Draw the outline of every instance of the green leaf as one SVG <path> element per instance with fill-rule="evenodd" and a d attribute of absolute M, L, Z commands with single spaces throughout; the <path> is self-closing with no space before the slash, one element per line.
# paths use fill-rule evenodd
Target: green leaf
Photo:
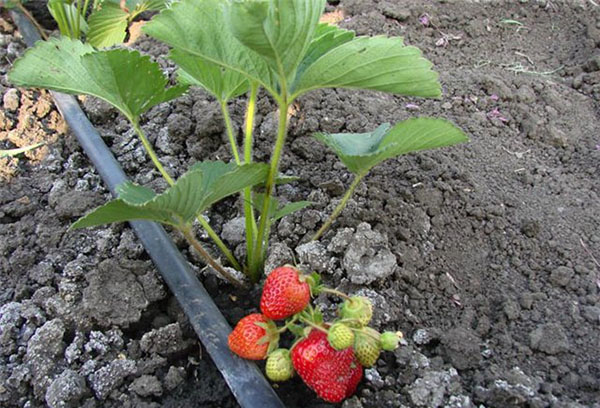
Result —
<path fill-rule="evenodd" d="M 309 206 L 314 203 L 310 201 L 299 201 L 295 202 L 289 203 L 279 208 L 272 216 L 272 220 L 277 220 L 285 216 L 293 213 Z"/>
<path fill-rule="evenodd" d="M 116 107 L 132 122 L 141 114 L 157 104 L 170 100 L 180 95 L 187 89 L 183 86 L 177 86 L 165 89 L 167 82 L 158 65 L 136 51 L 117 49 L 106 51 L 96 51 L 89 45 L 65 38 L 39 42 L 14 64 L 13 70 L 9 74 L 9 80 L 18 86 L 44 88 L 71 94 L 85 94 L 95 96 L 106 101 Z"/>
<path fill-rule="evenodd" d="M 378 36 L 376 37 L 359 37 L 331 49 L 306 68 L 296 80 L 293 91 L 293 98 L 313 89 L 322 88 L 342 88 L 365 89 L 388 92 L 397 94 L 427 97 L 439 97 L 441 93 L 441 87 L 438 80 L 438 74 L 430 69 L 432 64 L 421 56 L 421 51 L 414 47 L 404 45 L 400 37 L 392 38 Z"/>
<path fill-rule="evenodd" d="M 238 72 L 224 68 L 216 64 L 206 61 L 199 57 L 189 54 L 177 49 L 173 49 L 169 56 L 179 67 L 178 74 L 180 83 L 196 86 L 199 86 L 205 89 L 213 95 L 221 102 L 226 102 L 231 99 L 247 92 L 249 85 L 246 77 Z"/>
<path fill-rule="evenodd" d="M 270 203 L 269 216 L 272 221 L 275 221 L 283 217 L 292 213 L 300 210 L 309 206 L 313 204 L 313 202 L 307 201 L 301 201 L 289 203 L 282 206 L 281 207 L 279 202 L 275 197 L 271 197 Z M 264 194 L 260 193 L 256 193 L 254 196 L 253 203 L 254 206 L 259 212 L 262 211 L 264 200 Z"/>
<path fill-rule="evenodd" d="M 130 181 L 126 181 L 116 187 L 116 191 L 119 198 L 129 204 L 140 205 L 145 203 L 153 199 L 157 195 L 154 191 L 149 188 L 139 185 L 135 184 Z"/>
<path fill-rule="evenodd" d="M 260 55 L 241 44 L 233 35 L 229 29 L 225 17 L 225 10 L 229 3 L 227 0 L 185 0 L 173 4 L 171 8 L 164 10 L 143 27 L 143 31 L 149 35 L 185 53 L 201 57 L 205 61 L 211 62 L 240 73 L 258 82 L 272 93 L 276 94 L 276 82 L 269 67 Z"/>
<path fill-rule="evenodd" d="M 108 203 L 96 209 L 73 224 L 70 228 L 75 229 L 111 223 L 141 219 L 151 220 L 178 227 L 189 222 L 212 204 L 227 196 L 238 192 L 245 188 L 264 182 L 268 171 L 268 165 L 260 163 L 253 163 L 240 166 L 227 164 L 222 162 L 205 162 L 199 164 L 179 178 L 175 184 L 161 194 L 156 194 L 147 188 L 129 183 L 124 183 L 118 187 L 119 198 Z"/>
<path fill-rule="evenodd" d="M 298 66 L 309 48 L 320 17 L 325 5 L 325 0 L 249 0 L 241 1 L 232 1 L 227 15 L 230 29 L 238 40 L 244 45 L 266 58 L 273 71 L 284 76 L 279 81 L 287 81 L 289 77 L 294 75 Z"/>
<path fill-rule="evenodd" d="M 0 158 L 7 157 L 12 157 L 29 151 L 44 145 L 44 144 L 45 143 L 42 142 L 38 143 L 20 148 L 11 149 L 5 150 L 0 150 Z"/>
<path fill-rule="evenodd" d="M 358 134 L 330 134 L 318 133 L 313 135 L 332 149 L 351 172 L 360 175 L 366 174 L 371 168 L 385 160 L 407 153 L 427 149 L 448 146 L 467 141 L 467 136 L 458 128 L 447 120 L 432 118 L 413 118 L 401 122 L 390 128 L 390 124 L 383 124 L 373 132 Z"/>
<path fill-rule="evenodd" d="M 85 17 L 80 14 L 77 8 L 77 4 L 64 0 L 48 0 L 47 5 L 48 10 L 53 18 L 58 23 L 60 34 L 72 38 L 74 35 L 77 39 L 82 33 L 87 33 L 88 27 Z M 79 25 L 79 31 L 77 31 L 77 25 Z"/>
<path fill-rule="evenodd" d="M 206 176 L 201 187 L 206 193 L 202 200 L 200 211 L 201 212 L 210 207 L 214 203 L 247 187 L 264 183 L 268 173 L 268 165 L 264 163 L 253 163 L 238 165 L 234 163 L 226 163 L 218 161 L 205 161 L 196 164 L 191 168 L 194 170 L 199 170 Z"/>
<path fill-rule="evenodd" d="M 332 49 L 354 39 L 355 33 L 332 25 L 322 23 L 317 26 L 317 30 L 309 47 L 297 70 L 297 78 L 302 77 L 303 72 L 318 59 Z"/>
<path fill-rule="evenodd" d="M 162 10 L 168 7 L 172 2 L 172 0 L 125 0 L 125 7 L 129 12 L 131 14 L 136 13 L 138 14 L 143 11 L 148 10 Z M 102 7 L 106 4 L 111 4 L 115 5 L 120 6 L 121 0 L 103 0 Z"/>
<path fill-rule="evenodd" d="M 120 8 L 118 4 L 108 2 L 102 5 L 102 8 L 92 13 L 89 18 L 89 30 L 86 38 L 88 43 L 98 48 L 108 47 L 122 43 L 126 38 L 129 14 Z"/>

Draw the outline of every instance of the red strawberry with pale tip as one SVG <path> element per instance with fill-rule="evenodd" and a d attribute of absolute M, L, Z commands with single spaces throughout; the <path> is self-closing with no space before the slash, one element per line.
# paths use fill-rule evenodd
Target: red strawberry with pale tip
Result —
<path fill-rule="evenodd" d="M 326 333 L 320 330 L 313 329 L 306 338 L 296 344 L 292 351 L 292 361 L 295 370 L 307 385 L 316 392 L 319 397 L 328 402 L 337 403 L 352 395 L 361 379 L 363 372 L 362 367 L 355 357 L 352 347 L 339 351 L 335 350 L 328 342 Z"/>
<path fill-rule="evenodd" d="M 236 354 L 243 358 L 253 360 L 260 360 L 265 359 L 269 351 L 277 347 L 279 336 L 275 324 L 260 313 L 255 313 L 244 317 L 237 324 L 228 337 L 228 344 L 230 349 Z"/>
<path fill-rule="evenodd" d="M 308 304 L 310 300 L 310 286 L 301 276 L 299 272 L 296 268 L 289 266 L 284 266 L 275 269 L 269 274 L 264 284 L 260 304 L 260 308 L 262 312 L 267 318 L 275 320 L 284 319 L 302 311 Z"/>

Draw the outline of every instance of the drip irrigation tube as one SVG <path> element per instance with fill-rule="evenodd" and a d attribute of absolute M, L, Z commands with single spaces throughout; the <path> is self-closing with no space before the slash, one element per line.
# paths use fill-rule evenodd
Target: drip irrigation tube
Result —
<path fill-rule="evenodd" d="M 192 272 L 188 264 L 161 226 L 153 222 L 137 221 L 129 222 L 167 284 L 179 302 L 198 336 L 227 383 L 238 402 L 243 408 L 284 408 L 283 404 L 255 364 L 233 355 L 227 347 L 227 337 L 231 329 L 205 289 Z M 63 116 L 102 178 L 114 196 L 116 186 L 128 179 L 119 164 L 79 106 L 74 97 L 56 92 L 51 92 L 57 107 Z M 22 13 L 12 10 L 11 15 L 27 45 L 31 46 L 40 39 L 40 35 L 29 20 Z"/>

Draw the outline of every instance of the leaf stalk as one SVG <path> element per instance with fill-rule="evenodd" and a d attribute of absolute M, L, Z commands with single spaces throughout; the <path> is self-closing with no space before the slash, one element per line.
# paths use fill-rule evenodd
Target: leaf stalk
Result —
<path fill-rule="evenodd" d="M 221 266 L 203 247 L 200 242 L 196 239 L 192 231 L 190 226 L 186 226 L 179 228 L 185 238 L 194 248 L 207 263 L 223 277 L 231 283 L 236 286 L 240 288 L 245 287 L 245 284 L 239 280 Z"/>
<path fill-rule="evenodd" d="M 365 174 L 357 174 L 354 179 L 352 183 L 344 195 L 342 199 L 335 209 L 326 221 L 317 232 L 311 239 L 311 241 L 316 241 L 329 229 L 332 224 L 342 211 L 353 194 Z"/>
<path fill-rule="evenodd" d="M 244 163 L 252 163 L 253 134 L 255 114 L 256 110 L 256 102 L 259 85 L 257 82 L 251 82 L 251 89 L 246 112 L 245 130 L 244 139 Z M 252 203 L 252 189 L 249 187 L 243 191 L 243 201 L 245 221 L 247 253 L 247 261 L 250 266 L 257 233 L 257 227 L 256 220 Z"/>
<path fill-rule="evenodd" d="M 268 247 L 268 237 L 266 233 L 269 229 L 269 225 L 270 221 L 269 212 L 271 200 L 275 184 L 275 180 L 278 170 L 280 160 L 287 133 L 288 107 L 288 103 L 279 103 L 279 113 L 278 132 L 276 141 L 271 158 L 270 166 L 268 176 L 266 183 L 262 210 L 258 229 L 258 233 L 250 270 L 250 276 L 253 281 L 256 281 L 260 275 L 260 270 L 262 267 L 264 255 L 264 249 Z"/>

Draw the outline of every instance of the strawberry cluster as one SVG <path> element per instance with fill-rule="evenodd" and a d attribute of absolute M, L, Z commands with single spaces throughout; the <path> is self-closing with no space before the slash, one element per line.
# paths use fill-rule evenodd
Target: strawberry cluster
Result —
<path fill-rule="evenodd" d="M 373 314 L 372 304 L 367 298 L 358 296 L 350 297 L 320 284 L 318 274 L 304 275 L 291 265 L 274 269 L 264 283 L 260 304 L 261 313 L 250 314 L 239 321 L 230 335 L 228 341 L 230 349 L 241 357 L 254 360 L 266 360 L 265 372 L 269 379 L 276 382 L 289 380 L 295 373 L 321 398 L 328 402 L 337 403 L 353 394 L 363 375 L 363 367 L 370 367 L 375 364 L 382 350 L 395 350 L 402 336 L 400 332 L 379 332 L 367 326 Z M 323 292 L 333 293 L 344 299 L 338 310 L 338 317 L 332 322 L 324 322 L 322 314 L 310 304 L 310 298 Z M 279 347 L 280 334 L 288 330 L 297 337 L 289 349 Z M 279 328 L 274 320 L 285 320 L 285 324 Z"/>

